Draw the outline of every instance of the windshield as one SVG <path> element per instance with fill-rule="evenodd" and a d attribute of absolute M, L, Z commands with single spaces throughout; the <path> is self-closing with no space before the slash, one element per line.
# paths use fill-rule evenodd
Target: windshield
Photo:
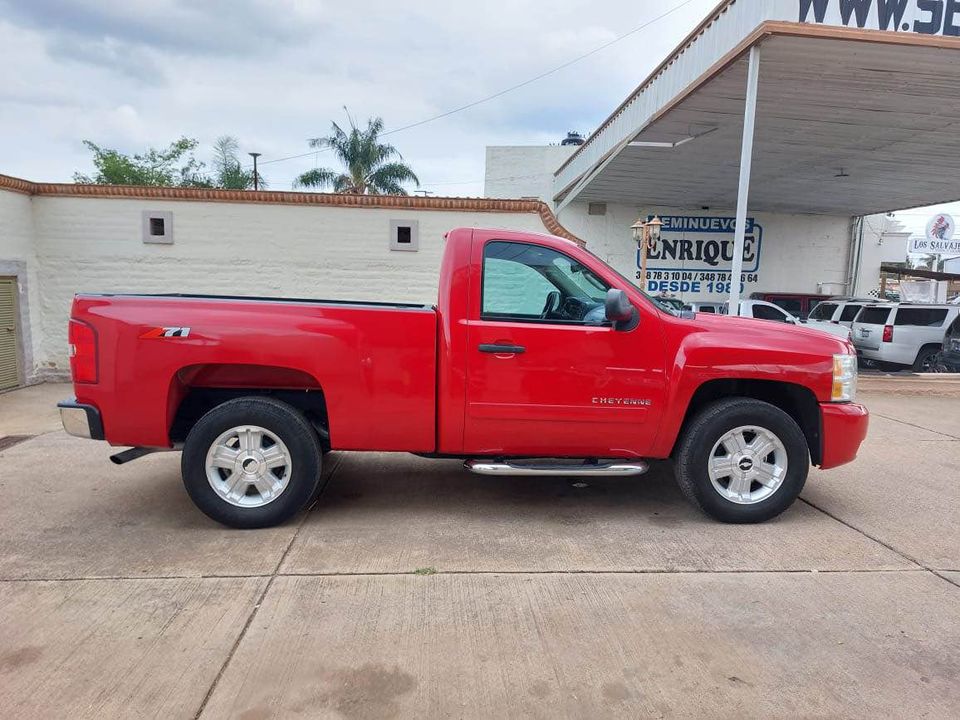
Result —
<path fill-rule="evenodd" d="M 670 304 L 650 295 L 629 279 L 610 265 L 585 248 L 583 249 L 590 254 L 618 277 L 641 294 L 659 309 L 673 315 L 677 315 L 682 311 Z"/>

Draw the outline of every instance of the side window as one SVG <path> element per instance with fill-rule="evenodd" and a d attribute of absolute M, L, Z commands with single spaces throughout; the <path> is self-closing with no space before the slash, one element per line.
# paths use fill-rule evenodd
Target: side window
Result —
<path fill-rule="evenodd" d="M 558 251 L 532 244 L 494 241 L 487 243 L 484 249 L 481 313 L 483 319 L 503 319 L 573 323 L 585 322 L 588 313 L 602 307 L 609 285 L 580 263 Z"/>
<path fill-rule="evenodd" d="M 699 308 L 699 312 L 715 314 L 716 310 L 714 306 L 708 305 L 704 305 Z"/>
<path fill-rule="evenodd" d="M 856 317 L 856 322 L 863 324 L 868 324 L 885 325 L 889 319 L 890 309 L 887 307 L 864 307 Z"/>
<path fill-rule="evenodd" d="M 853 321 L 862 306 L 863 305 L 847 304 L 842 311 L 839 320 L 843 322 Z"/>
<path fill-rule="evenodd" d="M 943 308 L 928 308 L 904 307 L 902 306 L 898 308 L 894 323 L 897 326 L 907 326 L 938 327 L 942 325 L 947 315 L 947 309 Z"/>
<path fill-rule="evenodd" d="M 755 305 L 752 309 L 752 313 L 754 318 L 781 322 L 786 323 L 788 320 L 788 316 L 777 308 L 763 305 Z"/>
<path fill-rule="evenodd" d="M 798 298 L 777 298 L 771 301 L 774 304 L 786 310 L 795 316 L 800 316 L 802 312 L 802 301 Z M 768 317 L 762 319 L 780 319 L 785 322 L 785 318 L 778 318 Z"/>
<path fill-rule="evenodd" d="M 837 307 L 837 303 L 832 303 L 820 302 L 809 315 L 809 319 L 827 321 L 831 320 L 834 313 Z"/>

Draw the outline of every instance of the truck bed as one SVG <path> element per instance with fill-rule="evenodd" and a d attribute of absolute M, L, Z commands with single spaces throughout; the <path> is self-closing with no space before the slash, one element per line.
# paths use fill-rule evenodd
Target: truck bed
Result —
<path fill-rule="evenodd" d="M 192 394 L 211 388 L 249 388 L 320 392 L 330 417 L 330 445 L 334 449 L 428 452 L 435 450 L 436 366 L 437 314 L 427 305 L 282 298 L 172 294 L 155 295 L 87 294 L 76 296 L 71 318 L 92 325 L 98 337 L 98 382 L 76 384 L 77 400 L 95 405 L 103 413 L 105 438 L 113 445 L 169 447 L 172 443 L 170 432 L 182 403 Z"/>

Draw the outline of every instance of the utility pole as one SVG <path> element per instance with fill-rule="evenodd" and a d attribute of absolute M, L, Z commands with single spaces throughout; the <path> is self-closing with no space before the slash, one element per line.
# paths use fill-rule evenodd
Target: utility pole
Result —
<path fill-rule="evenodd" d="M 263 153 L 253 152 L 248 153 L 253 159 L 253 173 L 254 189 L 256 192 L 259 188 L 259 179 L 257 167 L 257 158 Z"/>

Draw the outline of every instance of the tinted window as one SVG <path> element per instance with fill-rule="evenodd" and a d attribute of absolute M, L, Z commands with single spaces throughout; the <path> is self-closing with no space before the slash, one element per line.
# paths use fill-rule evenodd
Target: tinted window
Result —
<path fill-rule="evenodd" d="M 788 318 L 785 314 L 776 308 L 762 305 L 757 305 L 752 307 L 752 313 L 754 318 L 783 322 L 787 322 Z"/>
<path fill-rule="evenodd" d="M 887 321 L 890 312 L 890 308 L 882 307 L 864 307 L 860 313 L 856 316 L 856 322 L 870 324 L 885 325 Z"/>
<path fill-rule="evenodd" d="M 715 314 L 716 312 L 714 307 L 712 306 L 702 306 L 699 308 L 699 312 Z"/>
<path fill-rule="evenodd" d="M 809 315 L 810 319 L 827 321 L 832 319 L 833 314 L 838 306 L 836 303 L 826 303 L 820 302 Z"/>
<path fill-rule="evenodd" d="M 772 303 L 786 310 L 794 316 L 800 316 L 802 313 L 802 301 L 798 298 L 777 298 L 771 301 Z M 764 319 L 777 319 L 772 317 Z"/>
<path fill-rule="evenodd" d="M 848 304 L 842 309 L 839 321 L 853 321 L 859 311 L 864 306 L 860 305 L 856 305 Z"/>
<path fill-rule="evenodd" d="M 899 326 L 911 326 L 938 327 L 943 324 L 947 314 L 947 309 L 910 307 L 900 307 L 897 312 L 894 325 Z"/>
<path fill-rule="evenodd" d="M 490 242 L 484 249 L 481 317 L 531 320 L 580 321 L 586 311 L 603 303 L 609 286 L 583 265 L 561 253 L 544 247 L 522 243 Z"/>

